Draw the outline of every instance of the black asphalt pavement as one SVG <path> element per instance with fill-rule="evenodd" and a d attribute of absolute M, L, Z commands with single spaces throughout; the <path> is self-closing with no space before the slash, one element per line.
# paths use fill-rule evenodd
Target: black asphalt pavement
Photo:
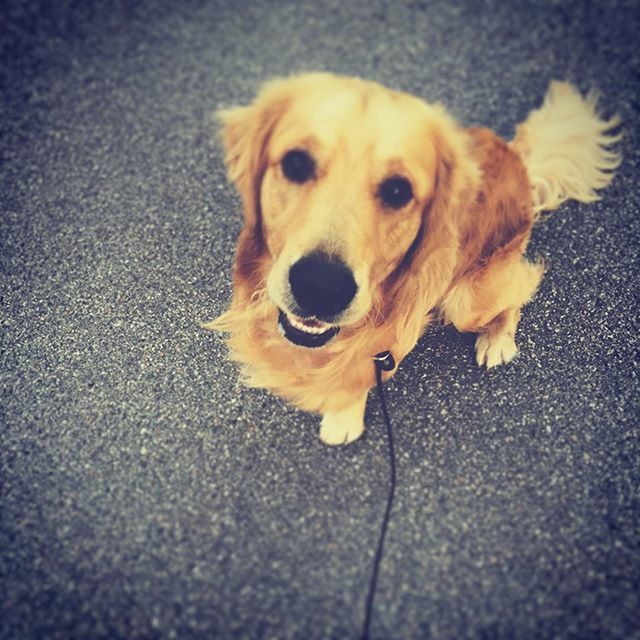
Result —
<path fill-rule="evenodd" d="M 534 301 L 525 310 L 517 339 L 521 353 L 513 363 L 489 372 L 475 367 L 472 337 L 433 325 L 387 387 L 398 455 L 398 484 L 371 629 L 374 639 L 640 639 L 639 246 L 640 5 L 636 0 L 422 1 L 187 1 L 39 2 L 5 0 L 0 8 L 1 395 L 0 635 L 1 639 L 357 639 L 387 487 L 387 446 L 378 402 L 370 396 L 366 437 L 346 448 L 327 448 L 317 438 L 319 418 L 300 412 L 262 391 L 242 388 L 221 339 L 197 324 L 222 312 L 230 301 L 230 268 L 240 224 L 238 195 L 226 181 L 221 150 L 212 138 L 212 110 L 249 101 L 262 80 L 296 71 L 326 70 L 362 76 L 446 105 L 462 122 L 490 126 L 508 138 L 555 77 L 601 91 L 603 112 L 622 116 L 624 161 L 611 185 L 596 204 L 568 203 L 535 227 L 530 253 L 547 261 L 547 274 Z"/>

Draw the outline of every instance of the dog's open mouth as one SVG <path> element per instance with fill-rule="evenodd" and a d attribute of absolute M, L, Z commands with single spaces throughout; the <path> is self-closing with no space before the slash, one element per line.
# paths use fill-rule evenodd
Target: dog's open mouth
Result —
<path fill-rule="evenodd" d="M 339 327 L 322 322 L 313 318 L 300 318 L 284 312 L 280 309 L 279 313 L 278 324 L 285 338 L 296 345 L 311 348 L 321 347 L 331 340 L 339 331 Z"/>

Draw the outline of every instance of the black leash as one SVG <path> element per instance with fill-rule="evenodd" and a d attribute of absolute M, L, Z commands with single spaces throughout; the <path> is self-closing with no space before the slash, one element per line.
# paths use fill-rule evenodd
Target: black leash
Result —
<path fill-rule="evenodd" d="M 392 371 L 396 366 L 393 357 L 389 351 L 384 351 L 373 356 L 376 374 L 377 390 L 386 426 L 388 442 L 390 473 L 389 490 L 386 508 L 382 522 L 377 549 L 374 558 L 369 590 L 365 606 L 365 616 L 362 633 L 362 640 L 368 640 L 374 600 L 380 564 L 383 552 L 383 548 L 392 509 L 396 483 L 396 467 L 392 428 L 384 395 L 382 377 L 382 371 Z"/>

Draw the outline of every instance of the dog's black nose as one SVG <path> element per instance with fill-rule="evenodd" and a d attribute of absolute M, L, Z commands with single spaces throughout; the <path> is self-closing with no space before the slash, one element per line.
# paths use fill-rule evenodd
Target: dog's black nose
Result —
<path fill-rule="evenodd" d="M 351 270 L 342 262 L 320 253 L 313 253 L 300 259 L 289 270 L 289 281 L 291 290 L 302 316 L 315 316 L 319 318 L 331 318 L 346 309 L 356 294 L 357 286 Z"/>

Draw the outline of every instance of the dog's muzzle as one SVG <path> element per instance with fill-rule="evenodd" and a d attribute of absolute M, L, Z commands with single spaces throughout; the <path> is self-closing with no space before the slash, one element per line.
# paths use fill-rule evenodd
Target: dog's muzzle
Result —
<path fill-rule="evenodd" d="M 312 348 L 322 346 L 337 334 L 340 328 L 334 322 L 342 312 L 346 310 L 357 293 L 357 286 L 352 271 L 342 261 L 319 252 L 314 252 L 302 258 L 292 265 L 289 271 L 289 285 L 294 304 L 293 311 L 280 311 L 278 322 L 286 338 L 295 344 Z"/>

